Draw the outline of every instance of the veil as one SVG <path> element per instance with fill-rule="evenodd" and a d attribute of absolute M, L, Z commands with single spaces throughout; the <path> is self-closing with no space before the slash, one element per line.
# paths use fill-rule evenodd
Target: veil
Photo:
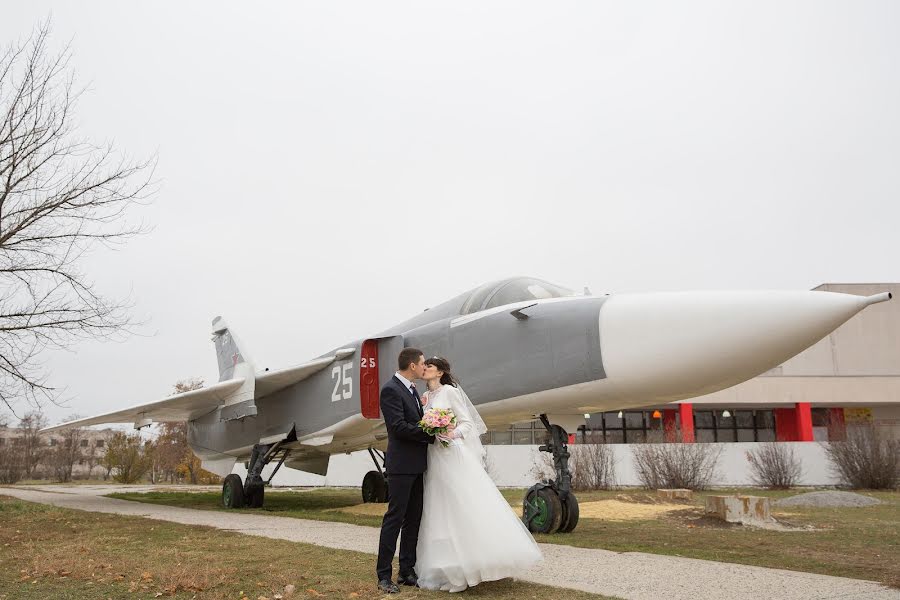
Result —
<path fill-rule="evenodd" d="M 472 450 L 479 459 L 483 459 L 486 453 L 480 438 L 487 430 L 486 424 L 462 387 L 457 384 L 456 388 L 469 413 L 470 418 L 473 422 L 477 435 L 472 435 L 462 438 L 463 443 Z"/>

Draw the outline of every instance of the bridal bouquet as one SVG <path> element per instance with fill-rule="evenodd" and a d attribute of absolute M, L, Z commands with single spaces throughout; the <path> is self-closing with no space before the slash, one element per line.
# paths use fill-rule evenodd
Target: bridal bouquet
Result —
<path fill-rule="evenodd" d="M 445 435 L 456 427 L 456 417 L 450 409 L 432 408 L 424 413 L 423 419 L 419 422 L 419 427 L 430 435 L 439 436 Z M 449 442 L 445 439 L 440 439 L 440 443 L 445 447 L 449 446 Z"/>

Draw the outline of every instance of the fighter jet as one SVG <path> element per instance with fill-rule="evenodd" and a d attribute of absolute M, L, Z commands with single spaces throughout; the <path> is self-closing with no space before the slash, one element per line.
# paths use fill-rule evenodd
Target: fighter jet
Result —
<path fill-rule="evenodd" d="M 189 444 L 202 461 L 203 467 L 224 477 L 222 501 L 226 507 L 262 507 L 265 488 L 281 465 L 325 475 L 330 455 L 368 449 L 375 466 L 361 482 L 364 501 L 384 501 L 388 493 L 382 461 L 388 438 L 379 408 L 379 388 L 395 373 L 401 348 L 418 347 L 428 356 L 448 357 L 460 382 L 490 427 L 541 418 L 549 434 L 542 450 L 553 453 L 557 478 L 536 484 L 526 495 L 523 518 L 533 531 L 572 531 L 579 520 L 577 500 L 569 490 L 567 431 L 583 421 L 583 414 L 670 402 L 711 393 L 740 383 L 773 368 L 821 339 L 865 307 L 891 298 L 888 293 L 867 297 L 818 291 L 681 292 L 602 295 L 580 294 L 538 279 L 520 277 L 489 283 L 455 297 L 381 333 L 346 343 L 306 363 L 278 370 L 257 370 L 236 336 L 220 316 L 212 321 L 212 337 L 218 361 L 219 381 L 213 385 L 122 410 L 62 424 L 45 430 L 109 423 L 133 423 L 137 429 L 160 421 L 189 421 Z M 231 472 L 237 460 L 248 461 L 246 481 Z M 262 477 L 263 466 L 278 461 L 267 482 Z"/>

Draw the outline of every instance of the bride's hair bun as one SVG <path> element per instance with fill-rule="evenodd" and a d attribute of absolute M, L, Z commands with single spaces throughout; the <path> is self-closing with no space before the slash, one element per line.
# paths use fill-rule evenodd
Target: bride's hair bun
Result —
<path fill-rule="evenodd" d="M 436 356 L 426 359 L 425 364 L 433 366 L 443 373 L 443 374 L 440 380 L 441 384 L 448 385 L 457 386 L 457 381 L 450 371 L 451 367 L 449 361 L 444 358 Z"/>

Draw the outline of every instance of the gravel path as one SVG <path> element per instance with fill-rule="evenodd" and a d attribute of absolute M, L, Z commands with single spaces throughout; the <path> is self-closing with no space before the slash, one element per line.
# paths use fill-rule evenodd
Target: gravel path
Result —
<path fill-rule="evenodd" d="M 830 490 L 805 493 L 793 496 L 776 501 L 775 505 L 779 507 L 791 507 L 795 506 L 802 507 L 863 507 L 881 504 L 880 500 L 852 492 Z"/>
<path fill-rule="evenodd" d="M 586 591 L 631 600 L 756 600 L 769 598 L 783 600 L 900 600 L 900 591 L 871 582 L 821 575 L 693 559 L 638 553 L 623 553 L 550 544 L 540 544 L 546 561 L 521 578 L 526 581 Z M 144 504 L 101 496 L 125 489 L 129 491 L 147 491 L 154 488 L 110 486 L 22 486 L 0 488 L 0 494 L 71 509 L 136 516 L 192 525 L 202 525 L 246 534 L 373 554 L 377 553 L 378 529 L 347 524 L 243 513 L 229 513 Z"/>

